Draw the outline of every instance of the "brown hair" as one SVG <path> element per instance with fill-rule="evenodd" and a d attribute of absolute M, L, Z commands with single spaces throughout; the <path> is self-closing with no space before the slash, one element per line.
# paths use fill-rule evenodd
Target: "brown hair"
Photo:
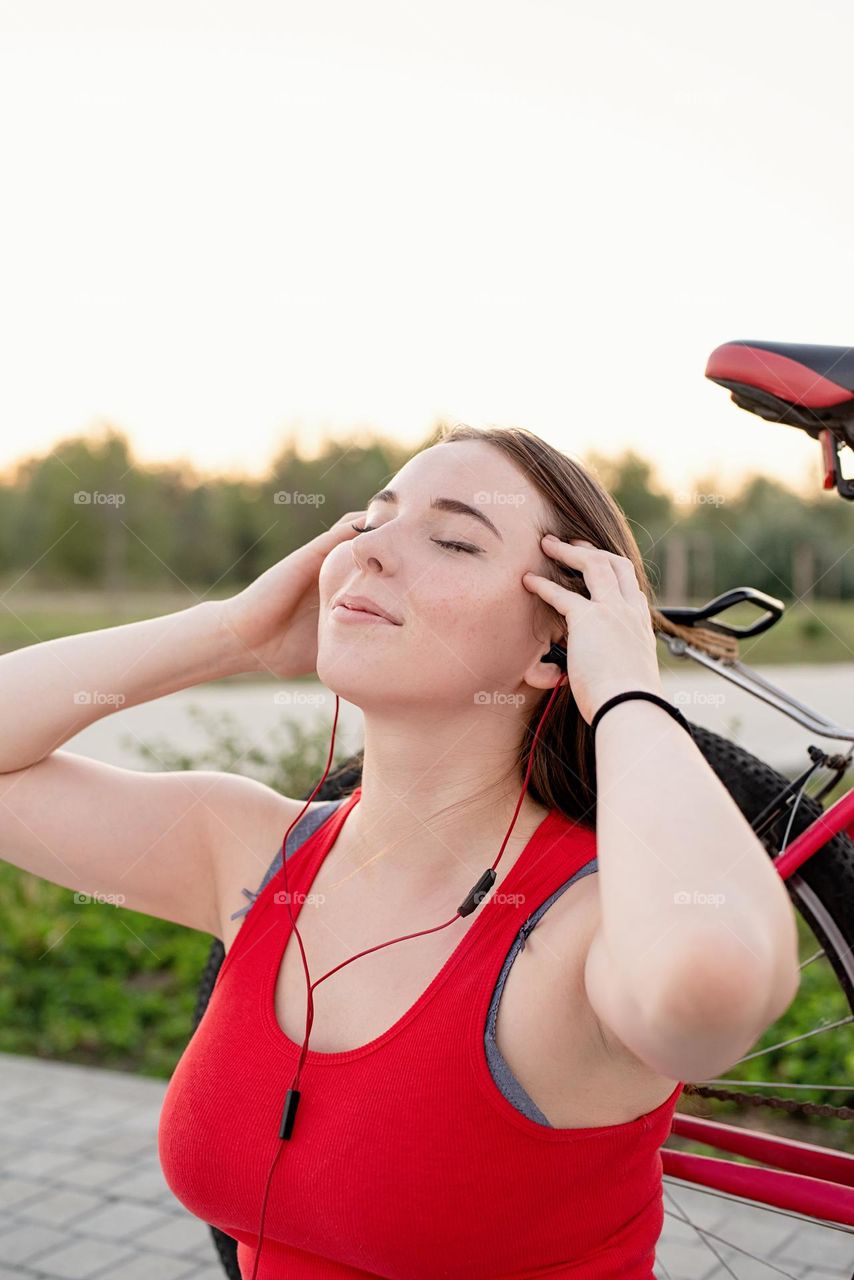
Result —
<path fill-rule="evenodd" d="M 488 443 L 498 448 L 517 466 L 544 499 L 548 523 L 539 533 L 554 532 L 561 540 L 586 539 L 597 547 L 625 556 L 634 566 L 638 583 L 649 604 L 653 630 L 679 636 L 713 656 L 732 656 L 726 637 L 707 630 L 680 626 L 669 621 L 655 608 L 653 592 L 636 539 L 621 508 L 590 471 L 528 430 L 516 427 L 477 428 L 466 424 L 444 425 L 429 445 L 471 440 Z M 589 725 L 582 718 L 567 683 L 563 683 L 540 734 L 527 792 L 540 804 L 590 828 L 595 828 L 596 789 L 593 738 Z M 520 780 L 524 780 L 536 728 L 552 690 L 545 691 L 527 724 L 518 761 Z M 590 597 L 584 583 L 569 577 L 549 557 L 543 574 L 562 586 Z M 565 618 L 544 601 L 539 602 L 551 621 L 558 617 L 565 630 Z"/>

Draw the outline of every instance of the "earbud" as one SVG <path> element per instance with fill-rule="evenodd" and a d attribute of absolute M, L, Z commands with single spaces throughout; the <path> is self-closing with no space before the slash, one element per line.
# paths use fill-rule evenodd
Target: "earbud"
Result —
<path fill-rule="evenodd" d="M 556 663 L 562 670 L 566 670 L 566 649 L 557 643 L 553 643 L 550 648 L 547 654 L 543 655 L 541 660 Z"/>

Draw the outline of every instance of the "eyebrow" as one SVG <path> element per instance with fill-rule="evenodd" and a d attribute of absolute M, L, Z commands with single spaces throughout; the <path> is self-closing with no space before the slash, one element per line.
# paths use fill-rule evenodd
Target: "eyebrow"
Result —
<path fill-rule="evenodd" d="M 480 510 L 456 499 L 446 498 L 433 498 L 430 503 L 430 508 L 473 517 L 494 533 L 503 542 L 503 536 L 493 522 Z M 398 502 L 398 494 L 391 489 L 386 488 L 373 495 L 369 500 L 368 507 L 376 500 L 394 505 Z"/>

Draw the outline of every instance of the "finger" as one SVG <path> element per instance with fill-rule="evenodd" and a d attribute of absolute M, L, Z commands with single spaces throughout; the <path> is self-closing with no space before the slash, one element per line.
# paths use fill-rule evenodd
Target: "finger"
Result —
<path fill-rule="evenodd" d="M 522 575 L 523 585 L 553 607 L 568 620 L 573 610 L 577 619 L 582 616 L 582 610 L 590 608 L 590 602 L 576 591 L 572 591 L 541 575 L 529 571 Z"/>
<path fill-rule="evenodd" d="M 352 527 L 353 520 L 359 525 L 360 518 L 366 516 L 366 511 L 360 512 L 350 512 L 343 516 L 327 529 L 323 531 L 304 546 L 312 547 L 314 553 L 319 553 L 324 556 L 336 546 L 347 538 L 356 538 L 357 530 Z"/>
<path fill-rule="evenodd" d="M 588 540 L 574 539 L 567 543 L 559 542 L 560 547 L 571 546 L 589 548 L 595 551 L 599 557 L 606 557 L 616 576 L 622 594 L 629 602 L 637 602 L 641 597 L 646 601 L 646 596 L 639 584 L 634 564 L 629 558 L 618 553 L 602 548 L 596 548 Z"/>
<path fill-rule="evenodd" d="M 630 601 L 637 601 L 639 596 L 644 596 L 639 584 L 634 564 L 626 556 L 603 549 L 599 549 L 599 554 L 607 557 L 616 575 L 623 596 Z"/>
<path fill-rule="evenodd" d="M 546 535 L 542 540 L 542 546 L 545 553 L 561 563 L 578 567 L 582 573 L 591 598 L 600 601 L 612 594 L 620 591 L 620 585 L 611 561 L 590 544 L 580 546 L 581 540 L 565 542 L 551 535 Z"/>

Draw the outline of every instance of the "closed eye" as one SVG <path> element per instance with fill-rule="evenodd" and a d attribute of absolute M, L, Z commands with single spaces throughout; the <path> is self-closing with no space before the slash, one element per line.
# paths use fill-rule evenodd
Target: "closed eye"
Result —
<path fill-rule="evenodd" d="M 433 538 L 432 541 L 444 548 L 456 552 L 465 552 L 471 554 L 482 554 L 482 549 L 474 546 L 457 542 L 441 540 Z M 359 533 L 374 530 L 375 526 L 366 525 L 360 528 L 354 524 L 350 525 Z"/>

